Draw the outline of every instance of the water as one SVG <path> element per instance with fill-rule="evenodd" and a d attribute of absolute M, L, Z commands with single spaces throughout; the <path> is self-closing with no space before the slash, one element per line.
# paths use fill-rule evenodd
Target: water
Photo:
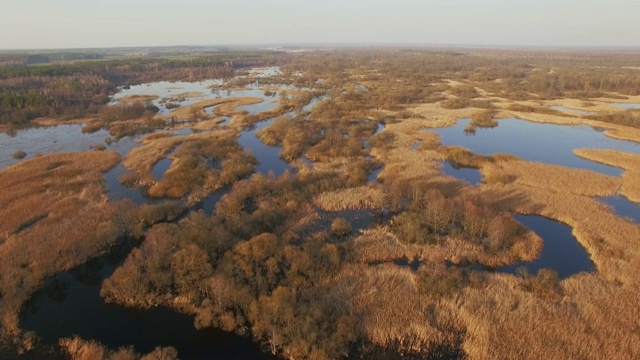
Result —
<path fill-rule="evenodd" d="M 266 121 L 261 122 L 249 128 L 241 133 L 239 140 L 240 145 L 246 150 L 250 150 L 253 155 L 258 159 L 259 163 L 256 170 L 266 175 L 271 171 L 273 171 L 274 175 L 279 176 L 283 174 L 285 170 L 291 171 L 291 166 L 279 157 L 280 147 L 276 146 L 270 146 L 265 144 L 256 136 L 256 132 L 270 125 L 274 120 L 273 118 Z"/>
<path fill-rule="evenodd" d="M 27 129 L 17 131 L 16 136 L 10 136 L 4 133 L 0 133 L 0 170 L 21 160 L 13 159 L 13 154 L 18 151 L 25 151 L 27 154 L 26 158 L 31 158 L 39 154 L 45 155 L 53 153 L 61 153 L 81 151 L 90 151 L 91 147 L 97 144 L 105 144 L 104 140 L 110 136 L 109 132 L 103 129 L 91 134 L 86 134 L 82 132 L 83 124 L 71 124 Z"/>
<path fill-rule="evenodd" d="M 441 162 L 442 166 L 442 172 L 447 175 L 454 177 L 459 180 L 466 182 L 472 185 L 476 185 L 482 182 L 482 176 L 479 170 L 474 168 L 463 167 L 451 162 L 447 161 Z"/>
<path fill-rule="evenodd" d="M 52 281 L 42 290 L 35 294 L 24 312 L 21 324 L 22 329 L 37 331 L 41 346 L 56 346 L 59 338 L 77 335 L 84 339 L 94 339 L 111 348 L 116 349 L 123 346 L 134 345 L 136 351 L 146 353 L 158 346 L 173 346 L 178 350 L 180 358 L 235 359 L 270 359 L 275 357 L 262 352 L 257 344 L 253 343 L 250 338 L 243 337 L 214 328 L 196 330 L 193 325 L 193 318 L 169 308 L 157 307 L 146 310 L 133 309 L 114 304 L 105 304 L 98 293 L 103 280 L 112 274 L 117 264 L 98 259 L 71 271 L 58 273 L 57 277 L 58 286 Z"/>
<path fill-rule="evenodd" d="M 619 216 L 628 218 L 640 225 L 640 205 L 630 201 L 630 200 L 623 196 L 617 195 L 618 196 L 603 197 L 599 197 L 598 200 L 610 206 L 611 209 Z"/>
<path fill-rule="evenodd" d="M 550 108 L 554 110 L 563 111 L 577 114 L 582 115 L 591 115 L 595 114 L 595 112 L 582 110 L 570 108 L 563 106 L 551 106 Z"/>
<path fill-rule="evenodd" d="M 367 180 L 368 182 L 372 182 L 377 181 L 377 178 L 379 174 L 383 169 L 383 166 L 372 171 L 372 173 L 368 176 Z"/>
<path fill-rule="evenodd" d="M 154 177 L 159 180 L 162 179 L 162 178 L 164 174 L 169 168 L 173 162 L 173 160 L 169 158 L 163 158 L 155 164 L 154 165 L 151 172 L 153 176 Z"/>
<path fill-rule="evenodd" d="M 220 200 L 228 191 L 223 190 L 219 190 L 215 192 L 210 194 L 204 198 L 198 203 L 194 206 L 194 210 L 198 210 L 202 209 L 206 215 L 212 215 L 215 211 L 215 206 Z"/>
<path fill-rule="evenodd" d="M 622 169 L 601 164 L 575 156 L 572 151 L 577 148 L 588 148 L 611 149 L 640 154 L 640 143 L 618 140 L 610 138 L 588 126 L 564 126 L 552 124 L 543 124 L 513 118 L 498 120 L 499 126 L 491 129 L 478 128 L 476 134 L 471 136 L 465 135 L 464 128 L 470 123 L 469 119 L 460 120 L 454 127 L 428 130 L 439 134 L 443 145 L 449 145 L 463 146 L 478 154 L 489 155 L 496 153 L 510 153 L 530 161 L 536 161 L 575 168 L 586 169 L 613 176 L 621 175 Z"/>
<path fill-rule="evenodd" d="M 515 219 L 540 236 L 544 242 L 542 251 L 538 258 L 531 262 L 526 262 L 520 261 L 515 264 L 497 268 L 496 271 L 514 274 L 519 267 L 526 267 L 530 274 L 536 274 L 540 268 L 549 268 L 557 271 L 559 278 L 563 279 L 580 272 L 591 272 L 595 270 L 595 266 L 591 260 L 587 251 L 583 248 L 572 234 L 572 229 L 567 225 L 541 216 L 531 215 L 516 215 Z"/>
<path fill-rule="evenodd" d="M 306 105 L 302 107 L 301 112 L 310 112 L 317 103 L 323 100 L 324 100 L 325 97 L 315 97 Z"/>
<path fill-rule="evenodd" d="M 107 196 L 110 201 L 116 201 L 128 199 L 139 205 L 144 204 L 152 204 L 157 202 L 157 200 L 144 196 L 142 189 L 126 187 L 120 183 L 119 178 L 124 174 L 128 172 L 121 164 L 119 164 L 104 174 L 105 184 L 106 182 Z"/>
<path fill-rule="evenodd" d="M 282 73 L 279 67 L 277 66 L 271 66 L 273 67 L 259 68 L 255 68 L 250 70 L 249 72 L 249 76 L 252 77 L 261 78 L 282 75 Z"/>
<path fill-rule="evenodd" d="M 385 124 L 381 122 L 380 123 L 379 122 L 375 131 L 372 136 L 374 136 L 381 132 L 385 128 Z"/>
<path fill-rule="evenodd" d="M 239 111 L 247 111 L 251 114 L 256 114 L 260 112 L 267 111 L 276 108 L 279 104 L 278 102 L 274 102 L 270 99 L 266 98 L 263 102 L 255 104 L 249 105 L 242 105 L 235 108 Z M 262 94 L 261 97 L 265 97 Z"/>
<path fill-rule="evenodd" d="M 640 109 L 640 104 L 621 103 L 613 103 L 614 106 L 624 109 Z"/>
<path fill-rule="evenodd" d="M 375 209 L 363 208 L 365 209 L 351 209 L 336 211 L 326 211 L 318 210 L 320 217 L 317 226 L 322 229 L 328 230 L 330 231 L 333 220 L 340 217 L 348 220 L 351 225 L 353 230 L 352 234 L 356 234 L 363 230 L 369 229 L 374 224 L 381 219 L 382 212 L 381 208 L 377 213 Z"/>
<path fill-rule="evenodd" d="M 385 126 L 385 124 L 381 122 L 377 124 L 377 127 L 373 134 L 370 136 L 375 136 L 383 130 L 384 130 Z M 363 143 L 364 148 L 366 149 L 370 149 L 370 142 L 369 140 L 365 140 Z"/>

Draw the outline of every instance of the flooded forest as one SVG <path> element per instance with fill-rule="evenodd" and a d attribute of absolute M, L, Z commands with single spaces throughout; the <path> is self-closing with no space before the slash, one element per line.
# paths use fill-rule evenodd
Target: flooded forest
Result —
<path fill-rule="evenodd" d="M 46 359 L 498 359 L 640 359 L 640 132 L 640 55 L 637 51 L 381 48 L 287 50 L 192 48 L 153 48 L 134 54 L 115 51 L 0 52 L 0 358 Z"/>

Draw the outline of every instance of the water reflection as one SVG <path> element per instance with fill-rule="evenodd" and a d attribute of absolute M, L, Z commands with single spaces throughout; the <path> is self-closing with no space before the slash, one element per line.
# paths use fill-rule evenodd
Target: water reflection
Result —
<path fill-rule="evenodd" d="M 291 170 L 291 166 L 279 157 L 280 147 L 265 145 L 256 135 L 257 132 L 271 125 L 274 120 L 273 118 L 266 121 L 264 121 L 250 127 L 241 133 L 239 140 L 240 145 L 246 150 L 250 150 L 254 156 L 258 159 L 259 163 L 256 170 L 266 175 L 271 171 L 273 171 L 274 175 L 279 176 L 283 174 L 285 170 Z"/>
<path fill-rule="evenodd" d="M 4 133 L 0 133 L 0 169 L 4 168 L 21 160 L 14 159 L 13 154 L 18 151 L 23 151 L 27 154 L 26 158 L 30 158 L 40 154 L 45 155 L 53 153 L 84 151 L 90 151 L 91 147 L 97 144 L 104 144 L 106 138 L 110 137 L 109 132 L 103 129 L 93 133 L 87 134 L 82 132 L 83 124 L 70 124 L 68 125 L 62 125 L 19 130 L 12 136 Z"/>
<path fill-rule="evenodd" d="M 595 266 L 591 260 L 589 254 L 580 244 L 572 234 L 572 229 L 567 225 L 541 216 L 525 215 L 516 215 L 515 219 L 540 236 L 544 242 L 542 251 L 537 259 L 531 262 L 526 262 L 520 261 L 515 264 L 497 268 L 496 271 L 514 274 L 519 267 L 525 267 L 530 274 L 536 274 L 540 268 L 549 268 L 557 271 L 559 278 L 563 279 L 580 272 L 591 272 L 595 270 Z"/>
<path fill-rule="evenodd" d="M 616 195 L 618 196 L 600 197 L 599 196 L 598 200 L 610 206 L 615 213 L 621 217 L 625 217 L 630 219 L 640 225 L 640 205 L 636 204 L 625 197 L 620 195 Z"/>
<path fill-rule="evenodd" d="M 612 149 L 640 154 L 640 143 L 618 140 L 610 138 L 588 126 L 566 126 L 535 123 L 518 119 L 512 118 L 498 120 L 499 126 L 491 129 L 479 128 L 474 136 L 465 136 L 464 128 L 470 123 L 470 119 L 459 120 L 455 126 L 447 128 L 428 129 L 440 135 L 442 144 L 448 146 L 453 145 L 466 147 L 475 153 L 483 155 L 489 155 L 497 153 L 510 153 L 527 160 L 596 171 L 607 175 L 618 176 L 622 173 L 622 169 L 601 164 L 578 157 L 573 154 L 574 149 L 585 148 Z"/>
<path fill-rule="evenodd" d="M 43 346 L 56 346 L 59 338 L 77 335 L 84 339 L 94 339 L 113 349 L 134 344 L 137 352 L 149 352 L 158 346 L 173 346 L 178 350 L 180 358 L 237 359 L 268 359 L 273 357 L 262 352 L 257 344 L 253 343 L 250 338 L 243 337 L 214 328 L 196 330 L 193 325 L 193 318 L 164 307 L 156 307 L 146 310 L 133 309 L 114 304 L 105 304 L 98 293 L 103 279 L 111 275 L 119 262 L 109 262 L 104 257 L 70 271 L 59 273 L 45 288 L 34 295 L 23 315 L 21 325 L 23 329 L 37 331 Z"/>
<path fill-rule="evenodd" d="M 453 162 L 447 161 L 441 162 L 442 166 L 442 172 L 447 175 L 454 177 L 459 180 L 466 182 L 472 185 L 476 185 L 482 182 L 482 175 L 478 169 L 465 167 L 459 165 Z"/>

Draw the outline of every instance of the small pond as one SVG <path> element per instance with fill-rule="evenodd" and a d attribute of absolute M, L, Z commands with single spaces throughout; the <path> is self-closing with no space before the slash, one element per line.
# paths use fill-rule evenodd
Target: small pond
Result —
<path fill-rule="evenodd" d="M 610 206 L 614 212 L 619 216 L 628 218 L 640 225 L 640 205 L 636 204 L 625 197 L 620 195 L 604 197 L 599 197 L 598 200 Z"/>
<path fill-rule="evenodd" d="M 274 175 L 279 176 L 283 174 L 285 170 L 291 171 L 291 166 L 285 161 L 279 157 L 280 147 L 276 146 L 270 146 L 263 143 L 256 135 L 257 131 L 269 126 L 274 120 L 274 118 L 258 123 L 248 128 L 241 133 L 239 140 L 240 145 L 246 150 L 251 152 L 258 160 L 257 171 L 267 175 L 269 171 L 273 171 Z"/>
<path fill-rule="evenodd" d="M 521 261 L 511 265 L 496 268 L 495 271 L 515 274 L 518 267 L 526 267 L 530 274 L 537 274 L 538 270 L 542 268 L 549 268 L 557 271 L 559 278 L 563 279 L 580 272 L 591 272 L 595 270 L 595 266 L 591 260 L 589 254 L 580 244 L 572 234 L 572 229 L 567 225 L 541 216 L 523 215 L 516 215 L 515 219 L 540 236 L 544 240 L 543 248 L 538 258 L 531 262 L 525 262 Z"/>
<path fill-rule="evenodd" d="M 454 177 L 459 180 L 466 182 L 472 185 L 476 185 L 482 182 L 482 175 L 478 169 L 466 167 L 459 166 L 458 164 L 448 161 L 441 162 L 442 166 L 442 172 L 447 175 Z"/>
<path fill-rule="evenodd" d="M 173 160 L 169 158 L 165 157 L 154 164 L 154 165 L 151 172 L 153 177 L 158 180 L 160 180 L 163 178 L 164 174 L 169 168 L 173 162 Z"/>
<path fill-rule="evenodd" d="M 507 153 L 516 155 L 526 160 L 590 170 L 613 176 L 618 176 L 622 173 L 622 169 L 601 164 L 575 156 L 572 151 L 578 148 L 588 148 L 611 149 L 640 154 L 640 143 L 618 140 L 610 138 L 588 126 L 564 126 L 552 124 L 541 124 L 514 118 L 498 120 L 499 127 L 488 129 L 479 127 L 474 135 L 466 135 L 463 129 L 470 123 L 469 119 L 459 120 L 456 125 L 448 128 L 428 129 L 439 134 L 443 145 L 448 146 L 452 145 L 465 147 L 478 154 L 487 155 L 498 153 Z"/>

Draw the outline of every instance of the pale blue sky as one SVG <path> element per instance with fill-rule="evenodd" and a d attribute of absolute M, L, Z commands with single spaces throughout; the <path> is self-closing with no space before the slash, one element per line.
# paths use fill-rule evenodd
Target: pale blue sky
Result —
<path fill-rule="evenodd" d="M 228 1 L 210 0 L 0 0 L 0 49 L 186 45 L 258 44 L 283 43 L 388 43 L 549 46 L 640 46 L 640 0 L 422 0 L 327 0 L 321 1 L 293 0 L 232 0 Z"/>

